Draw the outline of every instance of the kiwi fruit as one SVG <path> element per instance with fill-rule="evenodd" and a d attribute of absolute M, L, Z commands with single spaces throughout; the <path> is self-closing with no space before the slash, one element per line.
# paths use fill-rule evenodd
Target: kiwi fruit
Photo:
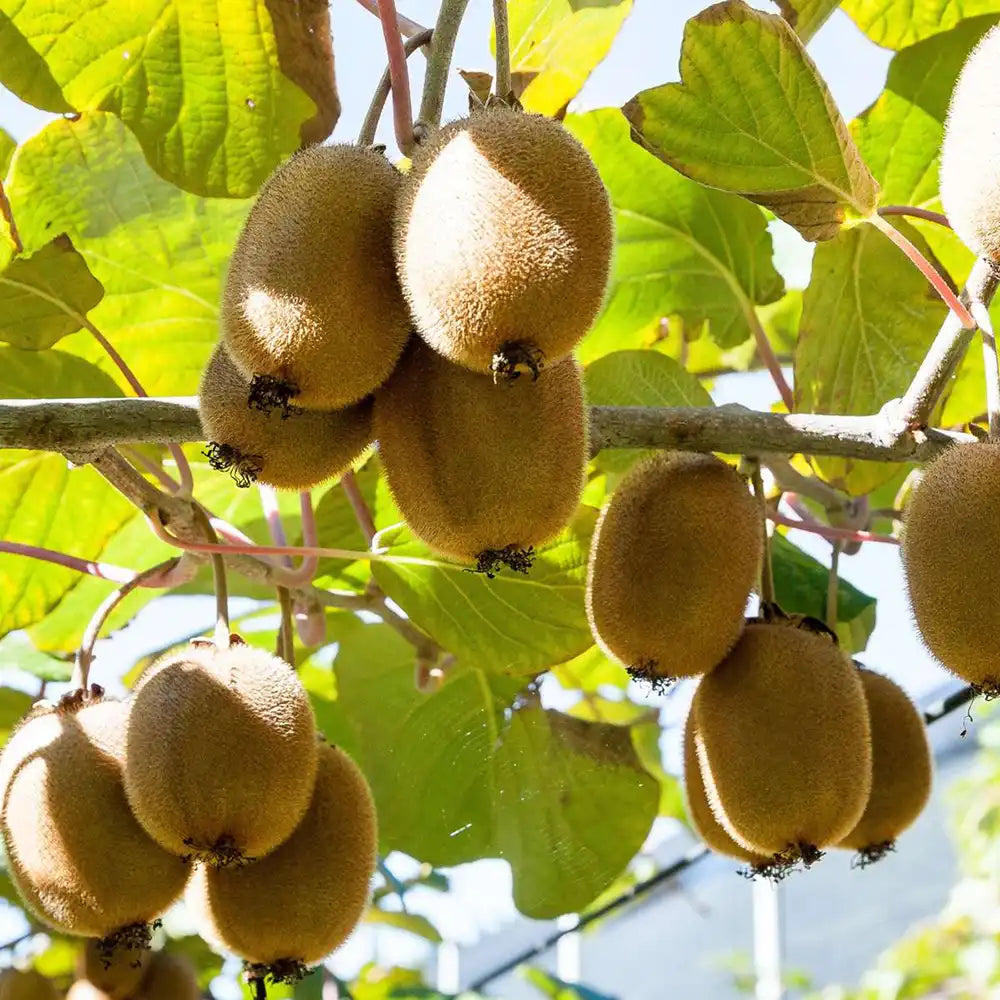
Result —
<path fill-rule="evenodd" d="M 571 358 L 549 367 L 534 384 L 524 378 L 499 387 L 488 377 L 452 363 L 414 337 L 389 382 L 375 394 L 375 431 L 391 494 L 412 531 L 435 551 L 464 560 L 476 560 L 480 569 L 490 574 L 501 563 L 526 571 L 534 547 L 552 538 L 567 525 L 577 508 L 582 491 L 587 457 L 587 430 L 581 371 Z"/>
<path fill-rule="evenodd" d="M 955 84 L 947 116 L 941 153 L 940 190 L 944 210 L 953 229 L 965 244 L 977 254 L 1000 263 L 1000 133 L 992 125 L 1000 114 L 1000 25 L 987 32 L 970 54 Z"/>
<path fill-rule="evenodd" d="M 148 925 L 181 895 L 189 873 L 186 863 L 164 850 L 146 834 L 130 810 L 123 785 L 128 709 L 123 702 L 98 698 L 63 702 L 60 706 L 33 711 L 14 731 L 0 758 L 0 788 L 3 794 L 0 826 L 13 882 L 28 909 L 42 922 L 65 933 L 103 939 L 102 948 L 109 953 L 116 947 L 139 947 L 148 941 Z"/>
<path fill-rule="evenodd" d="M 771 858 L 746 849 L 732 838 L 714 816 L 708 798 L 697 755 L 696 742 L 696 723 L 693 711 L 688 713 L 684 737 L 684 778 L 688 817 L 697 836 L 713 851 L 754 866 L 769 865 Z"/>
<path fill-rule="evenodd" d="M 236 484 L 244 488 L 255 481 L 281 489 L 305 490 L 344 472 L 374 440 L 371 397 L 340 410 L 297 410 L 285 416 L 248 406 L 249 382 L 233 361 L 223 344 L 215 348 L 202 377 L 199 398 L 199 410 L 204 436 L 210 443 L 205 453 L 214 469 L 229 470 Z"/>
<path fill-rule="evenodd" d="M 72 984 L 66 996 L 66 1000 L 113 1000 L 109 995 L 96 987 L 88 981 L 80 979 Z"/>
<path fill-rule="evenodd" d="M 134 1000 L 200 1000 L 202 994 L 193 967 L 186 958 L 160 951 L 156 953 L 152 958 L 148 972 Z"/>
<path fill-rule="evenodd" d="M 209 643 L 198 643 L 163 657 L 142 676 L 133 696 L 127 736 L 126 794 L 135 816 L 153 839 L 174 855 L 218 865 L 241 863 L 266 855 L 289 837 L 308 807 L 317 767 L 317 740 L 311 702 L 291 666 L 265 651 L 240 643 L 222 651 Z"/>
<path fill-rule="evenodd" d="M 0 973 L 0 1000 L 58 1000 L 60 993 L 51 981 L 34 970 L 22 971 L 13 968 L 9 968 Z"/>
<path fill-rule="evenodd" d="M 977 442 L 952 446 L 934 460 L 926 469 L 905 510 L 902 553 L 911 609 L 920 633 L 929 650 L 944 666 L 988 697 L 1000 694 L 1000 664 L 997 653 L 997 637 L 1000 632 L 1000 565 L 995 554 L 1000 550 L 1000 443 Z"/>
<path fill-rule="evenodd" d="M 713 814 L 733 839 L 746 849 L 772 858 L 772 865 L 757 869 L 765 874 L 780 874 L 801 862 L 807 866 L 822 856 L 821 848 L 838 843 L 858 824 L 868 800 L 873 775 L 870 727 L 863 689 L 857 670 L 830 636 L 784 621 L 771 624 L 751 622 L 727 657 L 701 680 L 694 697 L 695 740 L 701 772 Z"/>
<path fill-rule="evenodd" d="M 320 961 L 344 942 L 360 919 L 368 901 L 375 866 L 377 842 L 376 815 L 370 789 L 361 771 L 341 749 L 324 744 L 321 748 L 316 784 L 309 810 L 290 839 L 271 854 L 251 866 L 224 869 L 200 868 L 192 879 L 187 898 L 204 937 L 242 957 L 249 964 L 251 974 L 294 980 L 309 965 Z"/>
<path fill-rule="evenodd" d="M 759 510 L 743 479 L 728 465 L 714 456 L 691 453 L 660 453 L 640 462 L 626 475 L 601 512 L 591 546 L 586 592 L 587 613 L 595 640 L 608 655 L 624 664 L 633 677 L 661 686 L 678 677 L 704 674 L 720 662 L 741 634 L 747 602 L 758 575 L 762 556 L 763 528 Z"/>
<path fill-rule="evenodd" d="M 537 374 L 540 363 L 563 360 L 586 333 L 600 308 L 609 271 L 613 243 L 613 224 L 608 195 L 590 155 L 561 124 L 547 117 L 496 107 L 446 125 L 417 148 L 398 203 L 394 233 L 398 271 L 419 335 L 440 354 L 477 372 L 513 377 L 527 368 Z"/>
<path fill-rule="evenodd" d="M 915 821 L 927 803 L 932 785 L 932 758 L 923 718 L 903 689 L 889 678 L 865 668 L 858 668 L 865 695 L 871 727 L 873 776 L 870 795 L 864 812 L 856 825 L 838 846 L 858 851 L 857 864 L 864 866 L 878 860 L 893 849 L 897 837 Z"/>
<path fill-rule="evenodd" d="M 281 165 L 263 186 L 241 232 L 228 269 L 222 304 L 222 334 L 231 354 L 250 381 L 250 402 L 266 410 L 290 405 L 327 410 L 339 409 L 363 399 L 389 376 L 412 328 L 395 272 L 392 249 L 392 218 L 402 176 L 376 148 L 340 144 L 306 148 Z"/>
<path fill-rule="evenodd" d="M 92 939 L 87 942 L 78 959 L 76 973 L 78 978 L 87 981 L 110 1000 L 130 1000 L 137 991 L 140 983 L 148 970 L 152 954 L 148 947 L 129 948 L 121 947 L 109 952 L 100 941 Z"/>

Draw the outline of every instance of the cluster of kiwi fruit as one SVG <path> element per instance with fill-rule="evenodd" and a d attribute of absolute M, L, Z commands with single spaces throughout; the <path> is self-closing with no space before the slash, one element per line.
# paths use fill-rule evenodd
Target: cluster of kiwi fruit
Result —
<path fill-rule="evenodd" d="M 582 372 L 570 353 L 589 328 L 601 305 L 610 265 L 614 233 L 608 196 L 590 156 L 559 122 L 497 103 L 438 129 L 420 143 L 405 174 L 388 162 L 382 149 L 341 144 L 306 148 L 280 167 L 260 191 L 232 256 L 223 294 L 221 337 L 201 380 L 200 411 L 211 464 L 230 471 L 240 486 L 255 481 L 286 489 L 306 489 L 345 471 L 376 439 L 391 493 L 413 533 L 442 555 L 470 562 L 489 574 L 502 563 L 525 572 L 536 546 L 556 535 L 572 518 L 582 491 L 588 451 Z"/>
<path fill-rule="evenodd" d="M 761 567 L 764 544 L 764 520 L 742 477 L 718 457 L 688 453 L 662 453 L 640 462 L 626 475 L 601 512 L 591 548 L 586 597 L 588 615 L 595 640 L 608 655 L 625 665 L 632 676 L 660 688 L 677 678 L 701 676 L 685 733 L 685 766 L 690 818 L 709 847 L 746 862 L 751 872 L 778 878 L 800 864 L 810 865 L 830 845 L 851 847 L 866 864 L 892 849 L 896 836 L 918 816 L 930 792 L 931 760 L 922 719 L 903 691 L 888 679 L 857 666 L 839 648 L 835 635 L 815 618 L 785 615 L 777 605 L 762 602 L 759 616 L 746 620 L 745 611 Z"/>
<path fill-rule="evenodd" d="M 17 726 L 0 756 L 0 827 L 12 879 L 27 909 L 42 923 L 64 933 L 93 939 L 105 977 L 92 961 L 74 998 L 184 999 L 178 989 L 154 991 L 159 979 L 177 975 L 164 959 L 152 958 L 142 979 L 126 986 L 119 980 L 146 951 L 155 920 L 184 893 L 206 940 L 243 958 L 251 980 L 291 981 L 340 946 L 359 920 L 367 903 L 376 860 L 376 818 L 371 792 L 360 770 L 344 752 L 320 739 L 308 696 L 290 664 L 233 636 L 226 647 L 200 639 L 155 661 L 126 700 L 111 699 L 97 686 L 64 696 L 57 704 L 38 703 Z"/>

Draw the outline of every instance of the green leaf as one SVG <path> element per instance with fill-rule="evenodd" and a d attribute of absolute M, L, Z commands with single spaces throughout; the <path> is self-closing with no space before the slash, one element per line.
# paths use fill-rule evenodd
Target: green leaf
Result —
<path fill-rule="evenodd" d="M 582 506 L 570 526 L 559 537 L 537 550 L 534 566 L 524 575 L 505 570 L 492 580 L 459 565 L 423 566 L 378 562 L 373 564 L 373 576 L 388 597 L 401 607 L 417 626 L 458 657 L 484 670 L 519 675 L 532 675 L 585 651 L 593 642 L 584 608 L 585 575 L 596 511 Z M 405 527 L 385 532 L 380 538 L 391 554 L 435 558 Z"/>
<path fill-rule="evenodd" d="M 961 21 L 982 14 L 1000 12 L 1000 0 L 906 0 L 905 4 L 891 0 L 842 0 L 841 6 L 860 28 L 877 44 L 890 49 L 900 49 L 923 39 L 951 29 Z"/>
<path fill-rule="evenodd" d="M 583 691 L 589 693 L 597 692 L 601 686 L 606 685 L 623 690 L 629 685 L 629 676 L 624 666 L 609 659 L 597 646 L 593 645 L 588 650 L 571 660 L 552 668 L 551 672 L 564 688 Z"/>
<path fill-rule="evenodd" d="M 590 74 L 608 53 L 624 21 L 632 10 L 632 0 L 590 0 L 584 4 L 576 0 L 512 0 L 509 4 L 511 70 L 524 88 L 519 98 L 526 109 L 549 115 L 559 114 L 582 88 Z"/>
<path fill-rule="evenodd" d="M 785 19 L 755 10 L 739 0 L 723 0 L 687 22 L 681 56 L 682 83 L 665 85 L 639 94 L 623 109 L 636 130 L 636 139 L 674 168 L 702 183 L 743 195 L 770 209 L 812 241 L 835 237 L 848 210 L 864 218 L 874 210 L 878 188 L 853 142 L 826 85 Z"/>
<path fill-rule="evenodd" d="M 406 931 L 433 943 L 440 943 L 442 939 L 440 932 L 426 917 L 418 914 L 389 911 L 376 907 L 370 907 L 366 912 L 364 920 L 365 923 L 392 927 Z"/>
<path fill-rule="evenodd" d="M 550 974 L 539 968 L 527 967 L 522 970 L 523 979 L 539 990 L 542 995 L 557 1000 L 616 1000 L 616 998 L 595 991 L 579 984 L 570 984 Z"/>
<path fill-rule="evenodd" d="M 72 672 L 72 663 L 67 659 L 60 659 L 49 655 L 37 648 L 23 632 L 12 632 L 0 639 L 0 670 L 13 669 L 27 672 L 45 681 L 64 682 L 69 680 Z"/>
<path fill-rule="evenodd" d="M 249 7 L 235 3 L 190 6 L 175 0 L 109 0 L 96 7 L 87 0 L 65 0 L 56 6 L 43 0 L 0 0 L 0 48 L 5 54 L 0 81 L 28 104 L 53 112 L 109 111 L 119 116 L 139 139 L 147 160 L 161 176 L 199 195 L 246 197 L 253 194 L 276 165 L 299 146 L 301 127 L 316 115 L 316 104 L 281 71 L 284 59 L 296 60 L 288 72 L 301 80 L 328 81 L 322 90 L 326 128 L 312 138 L 323 139 L 337 118 L 332 79 L 332 57 L 319 41 L 307 48 L 307 26 L 324 24 L 318 12 L 303 16 L 304 26 L 276 0 Z"/>
<path fill-rule="evenodd" d="M 776 0 L 779 9 L 804 44 L 808 42 L 840 5 L 841 0 Z"/>
<path fill-rule="evenodd" d="M 17 142 L 4 129 L 0 128 L 0 180 L 5 175 L 14 152 L 17 146 Z"/>
<path fill-rule="evenodd" d="M 11 399 L 82 397 L 113 397 L 122 395 L 121 390 L 107 374 L 89 362 L 60 350 L 39 351 L 18 349 L 7 345 L 0 345 L 0 397 Z"/>
<path fill-rule="evenodd" d="M 63 456 L 28 453 L 23 459 L 0 469 L 0 536 L 6 541 L 39 546 L 90 560 L 97 559 L 106 542 L 136 511 L 131 505 L 111 489 L 98 473 L 88 466 L 70 470 Z M 0 634 L 38 622 L 79 582 L 79 571 L 18 555 L 2 554 L 0 558 Z"/>
<path fill-rule="evenodd" d="M 828 568 L 787 540 L 783 534 L 776 532 L 772 538 L 772 557 L 777 602 L 787 612 L 807 615 L 826 621 L 826 599 L 829 577 Z M 864 650 L 875 625 L 877 599 L 864 593 L 845 580 L 840 579 L 838 589 L 838 620 L 836 629 L 841 646 L 849 653 L 858 653 Z"/>
<path fill-rule="evenodd" d="M 795 393 L 797 411 L 842 414 L 876 413 L 886 401 L 901 395 L 907 388 L 945 314 L 945 308 L 921 274 L 888 238 L 869 225 L 858 225 L 816 249 L 810 285 L 805 293 L 799 340 L 795 355 Z M 835 458 L 817 458 L 814 463 L 821 477 L 856 495 L 868 493 L 894 474 L 891 464 Z"/>
<path fill-rule="evenodd" d="M 97 305 L 103 296 L 103 289 L 100 283 L 90 272 L 85 261 L 77 252 L 68 237 L 64 235 L 56 238 L 29 257 L 16 257 L 0 274 L 0 340 L 22 349 L 40 351 L 51 347 L 62 338 L 81 329 L 84 325 L 87 313 Z"/>
<path fill-rule="evenodd" d="M 437 694 L 420 694 L 413 684 L 414 650 L 385 625 L 368 625 L 345 617 L 337 636 L 340 647 L 336 663 L 339 702 L 358 734 L 360 761 L 373 788 L 379 813 L 382 850 L 400 850 L 434 865 L 452 865 L 484 857 L 503 857 L 512 865 L 516 903 L 528 916 L 543 917 L 579 910 L 599 894 L 619 874 L 644 841 L 656 812 L 659 794 L 656 780 L 643 769 L 633 748 L 628 727 L 597 725 L 515 702 L 514 697 L 522 682 L 458 664 Z"/>
<path fill-rule="evenodd" d="M 54 121 L 19 148 L 12 165 L 8 190 L 23 240 L 29 251 L 47 244 L 52 232 L 67 232 L 106 292 L 89 318 L 110 339 L 152 396 L 194 394 L 205 362 L 217 338 L 220 283 L 249 202 L 198 199 L 156 176 L 145 162 L 137 141 L 113 115 L 88 113 L 76 121 Z M 64 338 L 60 347 L 96 363 L 124 386 L 120 375 L 88 332 Z"/>
<path fill-rule="evenodd" d="M 6 743 L 11 731 L 17 722 L 21 719 L 31 706 L 33 700 L 31 696 L 21 691 L 6 687 L 0 687 L 0 745 Z"/>
<path fill-rule="evenodd" d="M 691 328 L 706 323 L 713 341 L 728 348 L 750 338 L 754 304 L 774 301 L 782 295 L 783 283 L 772 262 L 772 244 L 762 212 L 740 198 L 704 188 L 646 154 L 630 140 L 628 122 L 613 108 L 582 115 L 567 116 L 566 127 L 580 140 L 594 158 L 611 198 L 615 215 L 617 245 L 610 294 L 604 311 L 580 347 L 579 357 L 585 362 L 619 347 L 641 346 L 642 327 L 665 316 L 680 316 Z"/>

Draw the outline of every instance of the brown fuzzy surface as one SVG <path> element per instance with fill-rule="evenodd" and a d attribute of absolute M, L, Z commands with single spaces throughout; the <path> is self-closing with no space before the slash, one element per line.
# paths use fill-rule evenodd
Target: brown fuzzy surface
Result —
<path fill-rule="evenodd" d="M 838 846 L 858 850 L 871 859 L 883 845 L 890 844 L 918 818 L 931 793 L 933 763 L 925 725 L 922 717 L 904 690 L 889 678 L 868 669 L 860 669 L 859 674 L 864 690 L 870 719 L 873 755 L 873 774 L 871 791 L 865 811 L 858 823 Z"/>
<path fill-rule="evenodd" d="M 698 837 L 713 851 L 752 865 L 766 865 L 771 861 L 770 857 L 748 850 L 734 840 L 716 818 L 709 802 L 698 759 L 696 745 L 696 723 L 693 711 L 689 711 L 685 727 L 684 746 L 684 782 L 688 816 Z"/>
<path fill-rule="evenodd" d="M 194 969 L 190 962 L 185 957 L 157 951 L 152 959 L 149 970 L 134 1000 L 200 1000 L 202 993 L 199 988 Z"/>
<path fill-rule="evenodd" d="M 78 978 L 86 980 L 111 1000 L 130 1000 L 147 971 L 152 954 L 147 948 L 129 948 L 121 947 L 114 949 L 110 955 L 101 947 L 99 941 L 92 939 L 87 941 L 79 957 L 76 971 Z"/>
<path fill-rule="evenodd" d="M 249 962 L 270 965 L 287 960 L 313 965 L 343 944 L 360 919 L 368 901 L 376 862 L 377 837 L 374 804 L 365 778 L 350 758 L 338 748 L 324 745 L 320 750 L 320 763 L 313 800 L 299 827 L 287 842 L 260 862 L 242 868 L 218 870 L 200 868 L 192 880 L 187 899 L 207 941 L 218 942 Z"/>
<path fill-rule="evenodd" d="M 571 358 L 545 370 L 536 382 L 525 376 L 510 383 L 494 384 L 492 378 L 453 364 L 414 338 L 389 382 L 375 396 L 375 430 L 390 489 L 408 525 L 416 535 L 437 551 L 462 559 L 475 560 L 483 550 L 523 549 L 543 543 L 562 531 L 576 510 L 583 487 L 587 455 L 587 431 L 581 371 Z"/>
<path fill-rule="evenodd" d="M 21 971 L 9 967 L 0 974 L 0 1000 L 59 1000 L 59 992 L 51 981 L 33 970 Z M 93 1000 L 104 1000 L 100 996 Z"/>
<path fill-rule="evenodd" d="M 35 716 L 15 730 L 0 757 L 0 786 L 3 790 L 2 831 L 12 878 L 28 909 L 46 923 L 67 933 L 101 938 L 127 925 L 147 923 L 167 909 L 182 892 L 189 873 L 188 866 L 158 846 L 144 831 L 130 811 L 122 783 L 128 709 L 122 702 L 104 701 L 86 705 L 77 711 L 57 711 Z"/>
<path fill-rule="evenodd" d="M 748 624 L 741 638 L 725 660 L 702 679 L 694 699 L 697 752 L 712 811 L 730 835 L 747 849 L 771 856 L 795 849 L 796 855 L 840 842 L 854 827 L 864 811 L 871 785 L 872 761 L 870 729 L 862 686 L 854 665 L 829 638 L 786 624 Z"/>
<path fill-rule="evenodd" d="M 544 116 L 496 108 L 452 123 L 433 134 L 414 154 L 413 167 L 404 182 L 395 221 L 395 248 L 400 277 L 419 333 L 434 348 L 452 360 L 480 372 L 489 372 L 494 354 L 507 342 L 528 342 L 542 351 L 548 364 L 565 358 L 588 330 L 600 307 L 609 271 L 613 240 L 613 224 L 608 196 L 589 154 L 561 124 Z"/>
<path fill-rule="evenodd" d="M 410 318 L 395 273 L 392 250 L 392 216 L 402 177 L 382 154 L 372 149 L 343 144 L 307 148 L 279 167 L 262 188 L 246 222 L 230 262 L 222 304 L 222 331 L 227 345 L 247 376 L 266 373 L 291 382 L 300 390 L 291 402 L 306 408 L 337 409 L 363 399 L 388 377 L 410 333 Z"/>
<path fill-rule="evenodd" d="M 994 694 L 1000 684 L 1000 658 L 997 653 L 1000 630 L 1000 560 L 1000 517 L 1000 444 L 978 443 L 953 446 L 928 466 L 905 511 L 902 552 L 911 608 L 924 642 L 940 663 L 967 682 Z"/>
<path fill-rule="evenodd" d="M 747 601 L 756 581 L 762 554 L 763 530 L 758 508 L 743 479 L 727 464 L 710 455 L 690 453 L 661 453 L 639 463 L 622 481 L 602 510 L 591 546 L 586 595 L 587 613 L 595 639 L 606 653 L 647 679 L 700 675 L 721 661 L 742 632 Z"/>
<path fill-rule="evenodd" d="M 277 410 L 267 413 L 247 405 L 249 382 L 233 361 L 223 344 L 218 344 L 204 371 L 199 392 L 199 410 L 205 440 L 236 448 L 244 456 L 256 456 L 256 481 L 279 489 L 306 490 L 344 472 L 374 440 L 371 397 L 341 410 L 302 410 L 285 417 Z"/>
<path fill-rule="evenodd" d="M 309 804 L 316 772 L 317 748 L 314 717 L 309 699 L 294 671 L 282 660 L 263 650 L 241 644 L 220 652 L 214 646 L 189 646 L 160 660 L 143 675 L 133 697 L 128 728 L 127 793 L 132 810 L 152 837 L 178 856 L 224 860 L 262 857 L 289 837 Z"/>
<path fill-rule="evenodd" d="M 1000 127 L 996 124 L 1000 118 L 1000 27 L 994 27 L 984 36 L 968 58 L 957 80 L 949 107 L 941 153 L 940 190 L 944 210 L 954 230 L 966 245 L 978 254 L 1000 262 Z"/>

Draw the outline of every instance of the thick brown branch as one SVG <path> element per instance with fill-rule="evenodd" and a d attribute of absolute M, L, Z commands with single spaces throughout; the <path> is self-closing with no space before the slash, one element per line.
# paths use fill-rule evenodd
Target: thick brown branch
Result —
<path fill-rule="evenodd" d="M 591 407 L 591 430 L 594 451 L 604 448 L 665 448 L 761 455 L 801 453 L 894 462 L 926 461 L 955 441 L 972 440 L 968 436 L 940 430 L 908 431 L 886 415 L 846 416 L 819 414 L 783 414 L 754 411 L 735 404 L 719 407 Z M 202 439 L 195 397 L 170 398 L 85 400 L 74 399 L 0 401 L 0 448 L 19 448 L 91 454 L 120 443 L 194 442 Z M 160 497 L 159 491 L 136 473 L 135 477 Z"/>

